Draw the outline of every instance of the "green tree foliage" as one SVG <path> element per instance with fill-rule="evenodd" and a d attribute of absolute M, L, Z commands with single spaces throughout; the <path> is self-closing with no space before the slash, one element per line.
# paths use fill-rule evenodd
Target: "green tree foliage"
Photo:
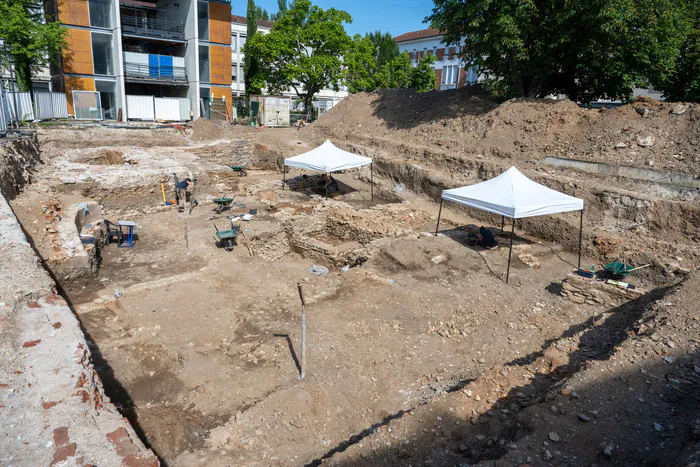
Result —
<path fill-rule="evenodd" d="M 256 18 L 262 20 L 270 20 L 270 16 L 269 12 L 265 9 L 259 6 L 255 6 L 256 12 Z"/>
<path fill-rule="evenodd" d="M 678 101 L 700 101 L 700 0 L 693 0 L 689 6 L 689 20 L 691 24 L 691 29 L 681 47 L 679 59 L 675 71 L 664 79 L 652 80 L 655 87 L 662 92 L 667 100 Z"/>
<path fill-rule="evenodd" d="M 345 31 L 343 24 L 351 22 L 351 16 L 346 12 L 332 8 L 325 10 L 311 4 L 311 0 L 296 0 L 289 9 L 275 24 L 268 35 L 257 34 L 246 43 L 246 54 L 253 54 L 260 59 L 260 72 L 257 77 L 270 94 L 279 94 L 291 88 L 303 102 L 308 113 L 312 108 L 313 97 L 323 88 L 332 87 L 337 91 L 344 78 L 343 57 L 350 48 L 352 41 Z"/>
<path fill-rule="evenodd" d="M 66 30 L 60 26 L 60 22 L 48 22 L 44 16 L 41 2 L 33 0 L 0 0 L 0 37 L 11 50 L 11 56 L 14 66 L 19 91 L 25 92 L 32 90 L 32 77 L 51 62 L 55 62 L 59 54 L 66 45 L 65 38 Z M 7 55 L 4 50 L 0 50 L 0 68 L 7 69 Z"/>
<path fill-rule="evenodd" d="M 259 60 L 254 50 L 251 50 L 249 44 L 257 34 L 258 6 L 257 8 L 253 0 L 248 0 L 247 9 L 247 41 L 243 49 L 245 55 L 244 60 L 244 78 L 246 93 L 248 95 L 256 95 L 261 93 L 261 87 L 257 78 L 260 72 L 260 67 Z"/>
<path fill-rule="evenodd" d="M 357 34 L 353 39 L 352 46 L 344 58 L 347 69 L 347 83 L 350 92 L 369 92 L 379 88 L 412 88 L 422 92 L 428 91 L 435 88 L 436 79 L 432 66 L 436 58 L 427 56 L 420 61 L 416 67 L 412 67 L 411 61 L 408 53 L 399 54 L 398 47 L 390 35 L 377 32 L 362 37 Z"/>
<path fill-rule="evenodd" d="M 274 22 L 281 18 L 289 8 L 289 4 L 288 4 L 287 0 L 277 0 L 278 6 L 278 12 L 270 15 L 270 20 Z"/>
<path fill-rule="evenodd" d="M 445 41 L 450 44 L 463 44 L 462 57 L 467 65 L 474 66 L 487 77 L 486 84 L 506 97 L 519 96 L 544 96 L 554 93 L 563 93 L 573 100 L 586 102 L 598 98 L 627 98 L 635 85 L 647 85 L 649 76 L 665 77 L 673 71 L 688 25 L 683 1 L 673 0 L 509 0 L 435 0 L 435 7 L 428 19 L 433 27 L 446 32 Z"/>

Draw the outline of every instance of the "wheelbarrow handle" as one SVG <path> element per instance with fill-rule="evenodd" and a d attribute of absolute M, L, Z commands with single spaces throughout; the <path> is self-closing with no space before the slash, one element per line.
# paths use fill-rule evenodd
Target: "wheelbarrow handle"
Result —
<path fill-rule="evenodd" d="M 214 222 L 213 224 L 215 228 L 217 233 L 219 232 L 219 230 L 217 226 L 216 226 Z"/>
<path fill-rule="evenodd" d="M 632 269 L 627 271 L 629 273 L 645 268 L 651 266 L 651 264 L 648 264 L 638 267 Z"/>

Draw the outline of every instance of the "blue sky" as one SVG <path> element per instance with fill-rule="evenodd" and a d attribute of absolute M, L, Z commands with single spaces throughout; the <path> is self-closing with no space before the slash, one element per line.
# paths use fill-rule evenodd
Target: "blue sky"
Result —
<path fill-rule="evenodd" d="M 423 19 L 431 13 L 433 5 L 432 0 L 311 0 L 317 5 L 325 9 L 333 7 L 347 11 L 353 18 L 353 24 L 346 25 L 346 29 L 351 36 L 357 33 L 363 34 L 375 30 L 387 31 L 396 36 L 405 32 L 428 28 L 427 24 L 422 23 Z M 233 14 L 245 16 L 246 12 L 247 0 L 232 0 L 232 6 Z M 271 13 L 277 12 L 277 0 L 256 0 L 256 4 L 266 9 Z"/>

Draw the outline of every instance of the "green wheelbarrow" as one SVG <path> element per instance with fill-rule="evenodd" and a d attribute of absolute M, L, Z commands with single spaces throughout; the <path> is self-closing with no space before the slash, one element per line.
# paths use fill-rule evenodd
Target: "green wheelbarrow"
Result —
<path fill-rule="evenodd" d="M 247 176 L 247 171 L 245 170 L 245 166 L 230 166 L 233 171 L 233 172 L 237 173 L 239 177 L 243 177 Z"/>
<path fill-rule="evenodd" d="M 236 245 L 236 240 L 240 232 L 236 229 L 226 230 L 219 230 L 214 223 L 216 231 L 216 238 L 219 244 L 227 251 L 232 251 Z"/>
<path fill-rule="evenodd" d="M 623 279 L 632 273 L 636 271 L 650 266 L 650 264 L 638 267 L 634 267 L 630 265 L 627 265 L 621 262 L 613 262 L 604 266 L 605 271 L 614 279 Z"/>
<path fill-rule="evenodd" d="M 221 213 L 222 211 L 230 206 L 234 200 L 234 198 L 216 198 L 212 200 L 216 205 L 216 211 L 217 213 Z"/>

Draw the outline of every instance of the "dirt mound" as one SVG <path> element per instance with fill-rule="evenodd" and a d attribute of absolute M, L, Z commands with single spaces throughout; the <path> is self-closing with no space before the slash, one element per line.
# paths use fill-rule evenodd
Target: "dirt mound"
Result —
<path fill-rule="evenodd" d="M 522 164 L 551 156 L 688 173 L 700 173 L 700 153 L 693 143 L 700 137 L 700 107 L 696 104 L 665 103 L 651 99 L 640 99 L 634 103 L 614 109 L 584 109 L 569 100 L 515 99 L 499 104 L 485 95 L 465 89 L 419 93 L 409 90 L 390 90 L 350 95 L 311 127 L 312 132 L 360 142 L 369 141 L 380 149 L 394 150 L 397 145 L 419 147 L 432 152 L 446 152 L 458 157 L 492 157 Z"/>
<path fill-rule="evenodd" d="M 214 121 L 205 119 L 200 117 L 192 123 L 192 138 L 198 140 L 221 139 L 227 131 L 227 124 L 222 121 Z"/>

